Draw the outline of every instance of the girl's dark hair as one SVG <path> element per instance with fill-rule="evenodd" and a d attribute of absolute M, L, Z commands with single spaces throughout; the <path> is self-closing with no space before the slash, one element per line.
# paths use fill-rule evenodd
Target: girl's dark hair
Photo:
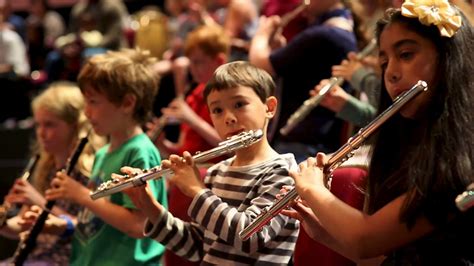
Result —
<path fill-rule="evenodd" d="M 456 9 L 462 17 L 462 27 L 450 38 L 440 36 L 437 26 L 426 26 L 420 23 L 418 19 L 404 17 L 398 9 L 388 9 L 385 17 L 378 22 L 376 33 L 377 41 L 387 26 L 396 23 L 403 25 L 406 29 L 432 41 L 436 45 L 439 56 L 437 76 L 438 80 L 436 88 L 428 88 L 435 93 L 423 118 L 416 121 L 407 120 L 399 115 L 392 118 L 383 125 L 374 140 L 368 185 L 369 200 L 368 210 L 372 214 L 400 195 L 407 193 L 400 217 L 410 228 L 419 216 L 423 215 L 436 225 L 446 222 L 450 214 L 456 211 L 454 202 L 455 196 L 464 190 L 466 186 L 474 181 L 473 151 L 474 147 L 474 102 L 472 98 L 474 91 L 474 63 L 472 49 L 474 45 L 474 36 L 472 28 L 468 21 L 460 11 Z M 382 82 L 379 111 L 385 110 L 392 102 Z"/>

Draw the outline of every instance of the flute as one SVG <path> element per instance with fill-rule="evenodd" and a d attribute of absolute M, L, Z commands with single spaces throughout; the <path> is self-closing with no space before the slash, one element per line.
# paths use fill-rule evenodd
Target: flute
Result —
<path fill-rule="evenodd" d="M 49 200 L 41 214 L 38 217 L 35 223 L 24 240 L 21 240 L 13 257 L 13 265 L 18 266 L 23 265 L 26 260 L 28 256 L 35 247 L 37 238 L 41 232 L 44 226 L 48 216 L 51 212 L 55 204 L 56 200 Z M 78 161 L 79 157 L 88 141 L 88 137 L 91 131 L 90 129 L 86 136 L 81 139 L 78 145 L 70 159 L 65 169 L 66 173 L 69 175 L 71 175 L 73 169 Z"/>
<path fill-rule="evenodd" d="M 272 43 L 275 36 L 281 35 L 284 28 L 285 27 L 302 12 L 303 12 L 310 3 L 310 0 L 302 0 L 304 1 L 293 10 L 285 14 L 281 17 L 281 21 L 277 28 L 272 32 L 269 38 L 269 43 Z"/>
<path fill-rule="evenodd" d="M 331 77 L 328 84 L 322 87 L 318 94 L 304 101 L 302 105 L 293 113 L 287 121 L 286 125 L 280 129 L 280 133 L 286 136 L 319 104 L 327 93 L 335 86 L 340 86 L 343 82 L 345 78 L 339 77 Z M 375 50 L 376 46 L 376 40 L 372 39 L 366 47 L 362 51 L 357 54 L 357 59 L 359 60 L 367 56 Z"/>
<path fill-rule="evenodd" d="M 455 202 L 458 209 L 462 211 L 466 211 L 474 206 L 474 183 L 472 183 L 472 184 L 468 186 L 467 190 L 462 193 L 456 197 Z"/>
<path fill-rule="evenodd" d="M 328 161 L 323 168 L 323 172 L 326 179 L 326 184 L 330 185 L 333 171 L 352 156 L 354 151 L 377 129 L 404 106 L 408 102 L 420 93 L 427 90 L 427 83 L 420 80 L 410 90 L 406 91 L 395 99 L 392 105 L 379 115 L 369 124 L 352 137 L 330 157 Z M 246 227 L 239 233 L 239 237 L 243 240 L 247 240 L 249 238 L 255 233 L 261 230 L 271 219 L 277 215 L 284 209 L 292 205 L 298 196 L 296 189 L 292 188 L 292 189 L 272 205 L 267 207 L 262 210 L 261 214 L 257 216 L 255 220 Z"/>
<path fill-rule="evenodd" d="M 149 135 L 149 138 L 153 141 L 157 140 L 159 136 L 160 136 L 164 129 L 167 124 L 167 119 L 165 116 L 161 116 L 158 120 L 157 124 L 155 126 L 151 131 Z"/>
<path fill-rule="evenodd" d="M 116 193 L 128 188 L 145 185 L 148 180 L 157 179 L 173 173 L 173 172 L 170 168 L 163 169 L 160 165 L 150 169 L 144 170 L 142 174 L 128 176 L 128 175 L 123 176 L 120 178 L 110 180 L 101 184 L 95 192 L 91 192 L 90 196 L 93 200 Z M 263 136 L 263 130 L 249 130 L 251 131 L 241 133 L 232 137 L 227 140 L 220 142 L 218 146 L 207 151 L 198 153 L 192 157 L 196 163 L 201 163 L 231 152 L 251 145 L 259 141 Z"/>
<path fill-rule="evenodd" d="M 169 122 L 168 119 L 173 121 L 173 117 L 168 117 L 164 115 L 163 115 L 159 117 L 157 123 L 154 127 L 153 130 L 150 131 L 149 136 L 149 137 L 153 142 L 156 141 L 163 131 Z M 177 96 L 176 97 L 173 101 L 177 99 L 182 100 L 186 99 L 185 98 L 183 93 L 182 93 Z M 190 90 L 189 89 L 189 88 L 185 90 L 186 91 Z M 170 108 L 169 105 L 168 108 Z"/>
<path fill-rule="evenodd" d="M 22 180 L 27 181 L 31 173 L 34 169 L 39 158 L 39 154 L 36 154 L 30 158 L 20 178 Z M 13 207 L 9 204 L 9 203 L 5 202 L 0 206 L 0 228 L 5 223 L 8 217 L 8 214 Z"/>

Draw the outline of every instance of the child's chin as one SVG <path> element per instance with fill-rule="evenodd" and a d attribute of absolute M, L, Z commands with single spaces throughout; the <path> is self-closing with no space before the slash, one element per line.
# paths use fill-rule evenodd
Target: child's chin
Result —
<path fill-rule="evenodd" d="M 402 110 L 400 110 L 400 115 L 405 118 L 408 119 L 415 120 L 417 118 L 417 114 L 416 110 L 415 110 L 411 108 L 402 108 Z"/>

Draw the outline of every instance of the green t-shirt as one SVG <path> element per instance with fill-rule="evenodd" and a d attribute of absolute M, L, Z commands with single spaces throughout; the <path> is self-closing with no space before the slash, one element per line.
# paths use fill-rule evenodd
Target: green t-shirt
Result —
<path fill-rule="evenodd" d="M 71 264 L 80 266 L 89 265 L 160 265 L 162 255 L 165 249 L 161 244 L 149 238 L 137 239 L 130 237 L 104 222 L 87 209 L 83 209 L 78 216 L 78 224 L 74 233 Z M 101 183 L 111 179 L 111 173 L 120 173 L 121 166 L 128 166 L 145 169 L 160 165 L 160 158 L 158 150 L 145 134 L 140 134 L 130 139 L 120 147 L 112 152 L 108 152 L 109 145 L 105 146 L 96 153 L 91 180 L 91 185 L 96 187 Z M 167 207 L 167 198 L 164 179 L 148 181 L 156 199 L 165 207 Z M 129 208 L 135 208 L 129 197 L 122 193 L 116 193 L 109 196 L 110 202 Z"/>

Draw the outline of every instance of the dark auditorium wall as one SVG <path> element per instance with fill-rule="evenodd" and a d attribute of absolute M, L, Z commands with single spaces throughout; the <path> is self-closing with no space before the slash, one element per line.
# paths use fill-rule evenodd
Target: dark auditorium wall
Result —
<path fill-rule="evenodd" d="M 30 147 L 33 136 L 33 129 L 18 129 L 20 128 L 10 129 L 0 128 L 0 202 L 3 203 L 4 196 L 6 195 L 14 180 L 21 175 L 23 170 L 27 163 L 29 155 Z M 0 237 L 0 260 L 9 257 L 17 246 L 16 241 L 13 241 Z"/>

